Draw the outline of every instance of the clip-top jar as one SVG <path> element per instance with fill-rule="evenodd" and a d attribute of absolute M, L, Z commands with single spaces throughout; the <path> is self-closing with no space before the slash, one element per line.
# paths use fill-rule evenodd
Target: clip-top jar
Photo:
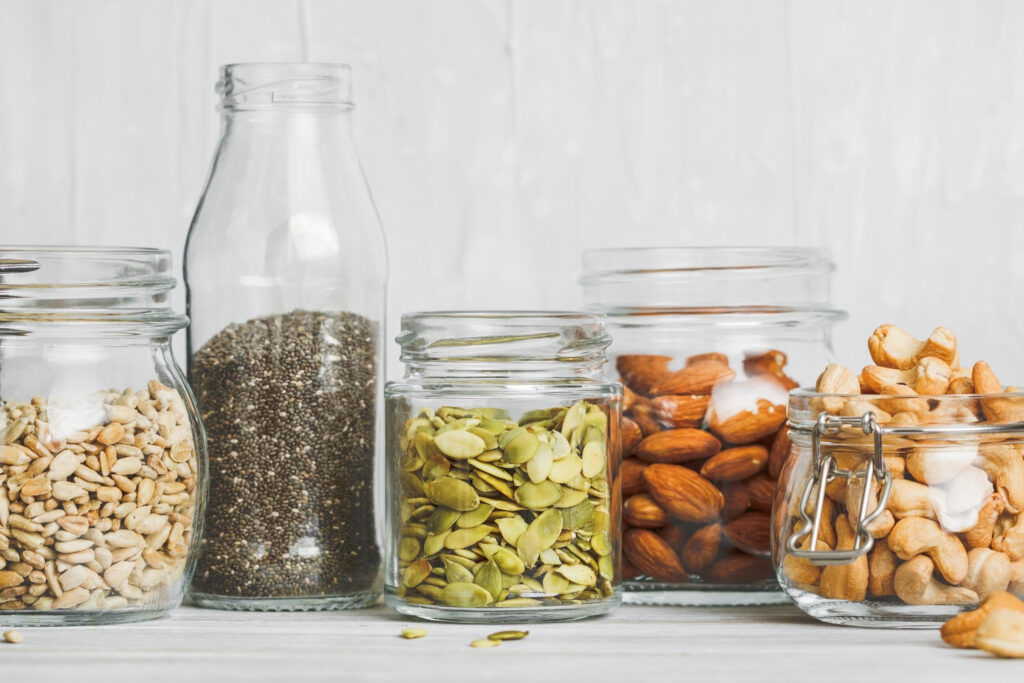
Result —
<path fill-rule="evenodd" d="M 732 248 L 598 249 L 585 253 L 582 281 L 587 309 L 607 314 L 617 375 L 624 385 L 622 436 L 624 458 L 621 475 L 624 503 L 623 567 L 627 601 L 664 604 L 749 604 L 786 601 L 775 582 L 769 558 L 771 501 L 788 443 L 784 427 L 788 391 L 802 383 L 810 383 L 831 356 L 831 326 L 845 315 L 830 306 L 829 287 L 833 266 L 824 252 L 806 249 Z"/>
<path fill-rule="evenodd" d="M 822 621 L 859 626 L 929 628 L 975 606 L 993 592 L 1008 591 L 1024 598 L 1024 424 L 1019 419 L 1024 393 L 1014 391 L 983 395 L 893 396 L 824 394 L 802 389 L 792 393 L 789 408 L 791 455 L 780 479 L 774 514 L 775 530 L 774 559 L 781 585 L 801 610 Z M 1018 416 L 1011 420 L 988 419 L 987 404 L 1014 405 Z M 892 416 L 901 414 L 912 419 L 898 423 Z"/>
<path fill-rule="evenodd" d="M 187 324 L 187 318 L 171 311 L 169 294 L 175 285 L 169 252 L 152 249 L 59 247 L 0 247 L 0 618 L 1 626 L 107 623 L 158 617 L 180 604 L 194 569 L 206 484 L 205 441 L 190 391 L 171 351 L 171 336 Z"/>
<path fill-rule="evenodd" d="M 400 341 L 406 377 L 386 386 L 388 425 L 386 462 L 388 505 L 386 540 L 386 601 L 399 612 L 434 620 L 491 622 L 571 620 L 603 613 L 620 602 L 618 555 L 619 511 L 616 475 L 621 388 L 602 375 L 609 338 L 600 316 L 572 313 L 524 312 L 463 312 L 405 314 Z"/>

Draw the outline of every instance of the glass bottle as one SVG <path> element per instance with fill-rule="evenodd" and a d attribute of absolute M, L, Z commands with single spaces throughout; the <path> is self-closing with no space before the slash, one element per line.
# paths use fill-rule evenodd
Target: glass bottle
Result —
<path fill-rule="evenodd" d="M 171 350 L 171 337 L 189 322 L 170 308 L 170 292 L 175 285 L 169 252 L 157 249 L 60 247 L 0 247 L 0 626 L 73 625 L 137 621 L 161 616 L 181 604 L 194 569 L 202 525 L 207 476 L 205 441 L 192 394 Z"/>
<path fill-rule="evenodd" d="M 596 249 L 585 253 L 582 282 L 587 309 L 606 314 L 614 341 L 610 354 L 624 387 L 622 435 L 624 460 L 621 472 L 624 500 L 623 568 L 627 602 L 663 604 L 760 604 L 786 601 L 775 580 L 770 559 L 770 509 L 783 458 L 788 449 L 785 425 L 788 390 L 801 384 L 810 384 L 831 357 L 831 326 L 846 316 L 829 305 L 829 280 L 833 266 L 824 252 L 808 249 L 734 248 Z"/>
<path fill-rule="evenodd" d="M 374 518 L 374 453 L 378 438 L 387 265 L 383 230 L 353 146 L 349 66 L 330 64 L 238 64 L 223 66 L 218 86 L 224 125 L 212 170 L 189 231 L 185 258 L 188 310 L 194 321 L 188 336 L 189 370 L 209 437 L 211 457 L 210 515 L 192 593 L 199 605 L 231 609 L 300 610 L 356 607 L 370 603 L 379 593 L 379 550 Z"/>
<path fill-rule="evenodd" d="M 385 453 L 387 502 L 385 597 L 389 606 L 402 613 L 438 621 L 495 622 L 574 620 L 606 612 L 621 602 L 619 571 L 619 495 L 616 475 L 621 388 L 602 374 L 609 337 L 600 316 L 575 313 L 525 312 L 415 313 L 403 316 L 400 342 L 406 370 L 404 378 L 387 384 L 388 439 Z"/>

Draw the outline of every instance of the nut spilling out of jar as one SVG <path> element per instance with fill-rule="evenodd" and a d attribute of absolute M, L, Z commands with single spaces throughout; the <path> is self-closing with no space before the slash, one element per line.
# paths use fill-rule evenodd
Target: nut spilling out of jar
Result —
<path fill-rule="evenodd" d="M 36 397 L 29 401 L 7 400 L 0 416 L 0 610 L 107 610 L 129 608 L 163 607 L 179 601 L 185 587 L 180 585 L 189 554 L 197 494 L 197 459 L 188 412 L 178 392 L 153 379 L 143 391 L 104 392 L 67 404 Z"/>
<path fill-rule="evenodd" d="M 1024 397 L 1014 388 L 1005 389 L 983 360 L 968 369 L 961 366 L 955 335 L 940 326 L 925 340 L 918 340 L 895 326 L 882 325 L 867 343 L 875 365 L 865 367 L 859 376 L 841 365 L 829 365 L 818 379 L 817 392 L 794 392 L 790 418 L 810 423 L 823 414 L 854 419 L 870 414 L 880 427 L 885 472 L 869 478 L 866 473 L 874 454 L 873 436 L 849 423 L 822 436 L 817 460 L 813 455 L 808 430 L 793 431 L 793 472 L 787 473 L 789 497 L 780 513 L 780 579 L 790 593 L 812 594 L 832 600 L 913 605 L 967 606 L 1004 591 L 1024 595 L 1024 424 L 1015 428 L 1024 418 Z M 820 529 L 813 552 L 806 534 L 797 550 L 810 553 L 797 558 L 786 542 L 808 529 L 807 520 L 820 513 Z M 813 558 L 814 551 L 849 551 L 870 546 L 870 550 L 845 563 L 824 566 Z M 820 483 L 815 475 L 822 458 L 833 458 L 837 474 Z M 801 514 L 801 491 L 813 486 L 805 514 Z M 825 489 L 820 507 L 815 503 L 820 485 Z"/>
<path fill-rule="evenodd" d="M 407 603 L 462 608 L 559 606 L 603 600 L 612 596 L 615 571 L 608 451 L 608 414 L 600 406 L 581 401 L 571 406 L 530 411 L 514 422 L 506 410 L 494 408 L 424 410 L 405 424 L 401 439 L 402 456 L 398 491 L 397 566 L 393 566 L 389 590 Z"/>
<path fill-rule="evenodd" d="M 625 579 L 681 584 L 693 577 L 707 583 L 736 584 L 770 580 L 770 513 L 776 482 L 789 446 L 785 428 L 787 392 L 799 384 L 785 374 L 786 354 L 776 350 L 747 353 L 743 363 L 744 378 L 739 378 L 724 353 L 704 353 L 687 358 L 684 367 L 671 371 L 669 356 L 633 354 L 618 356 L 616 365 L 625 389 L 622 435 L 624 459 L 622 469 Z"/>

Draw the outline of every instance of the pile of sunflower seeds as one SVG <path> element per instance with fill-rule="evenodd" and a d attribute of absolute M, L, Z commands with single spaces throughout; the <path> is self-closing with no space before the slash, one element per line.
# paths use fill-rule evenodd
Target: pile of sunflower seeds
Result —
<path fill-rule="evenodd" d="M 242 598 L 277 598 L 357 595 L 376 591 L 380 565 L 374 520 L 373 491 L 377 374 L 377 331 L 371 322 L 356 314 L 296 311 L 231 325 L 208 340 L 190 360 L 191 379 L 208 437 L 210 458 L 210 493 L 201 556 L 192 589 L 201 594 Z"/>
<path fill-rule="evenodd" d="M 189 557 L 197 495 L 197 458 L 190 419 L 179 392 L 153 379 L 142 391 L 102 392 L 67 404 L 36 397 L 27 402 L 8 399 L 0 413 L 0 610 L 117 609 L 176 605 L 186 589 L 181 580 Z"/>
<path fill-rule="evenodd" d="M 450 407 L 423 411 L 406 423 L 400 440 L 404 455 L 398 480 L 396 539 L 397 557 L 388 582 L 389 592 L 406 603 L 470 608 L 562 605 L 604 600 L 613 595 L 614 566 L 607 457 L 608 415 L 600 406 L 581 401 L 571 406 L 531 411 L 515 423 L 504 409 L 465 409 Z"/>

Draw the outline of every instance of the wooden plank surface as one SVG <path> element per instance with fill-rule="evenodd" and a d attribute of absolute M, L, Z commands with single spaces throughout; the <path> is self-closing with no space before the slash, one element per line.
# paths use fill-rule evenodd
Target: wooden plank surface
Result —
<path fill-rule="evenodd" d="M 484 650 L 470 648 L 470 642 L 500 628 L 496 626 L 433 624 L 406 619 L 382 607 L 348 612 L 306 613 L 240 613 L 190 608 L 179 609 L 168 619 L 119 626 L 23 629 L 24 642 L 18 645 L 0 644 L 0 659 L 4 680 L 44 680 L 180 682 L 221 681 L 413 681 L 417 683 L 466 681 L 561 682 L 724 681 L 926 681 L 930 683 L 1019 679 L 1022 664 L 945 646 L 935 630 L 880 630 L 822 625 L 806 617 L 794 607 L 696 608 L 624 606 L 609 616 L 575 623 L 522 626 L 531 632 L 527 639 Z M 407 642 L 398 635 L 405 626 L 422 626 L 429 630 L 427 637 Z"/>

